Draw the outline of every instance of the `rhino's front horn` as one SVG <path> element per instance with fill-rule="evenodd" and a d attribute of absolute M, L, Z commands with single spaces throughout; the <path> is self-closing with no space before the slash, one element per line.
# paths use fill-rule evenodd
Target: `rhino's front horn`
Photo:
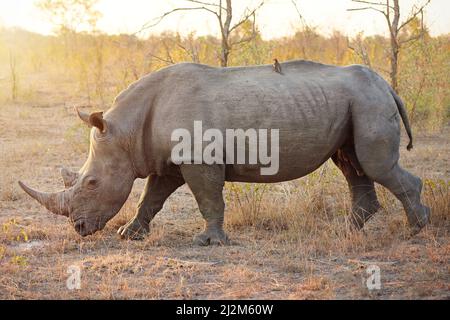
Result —
<path fill-rule="evenodd" d="M 63 167 L 62 167 L 60 171 L 65 187 L 68 188 L 73 187 L 76 183 L 79 177 L 79 175 L 77 172 L 73 172 Z"/>
<path fill-rule="evenodd" d="M 30 188 L 20 181 L 18 182 L 19 186 L 29 195 L 36 200 L 50 211 L 55 214 L 64 216 L 69 217 L 69 205 L 71 197 L 71 194 L 68 189 L 57 193 L 44 193 L 36 191 Z"/>

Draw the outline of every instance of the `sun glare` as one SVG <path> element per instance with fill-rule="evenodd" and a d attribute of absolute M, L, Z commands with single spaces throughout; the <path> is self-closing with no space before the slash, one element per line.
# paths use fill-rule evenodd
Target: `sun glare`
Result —
<path fill-rule="evenodd" d="M 327 0 L 308 0 L 297 2 L 305 20 L 310 24 L 317 27 L 324 32 L 331 32 L 336 29 L 350 35 L 354 35 L 360 32 L 367 34 L 385 34 L 384 22 L 382 17 L 375 16 L 370 12 L 362 12 L 350 14 L 347 9 L 354 7 L 350 0 L 331 1 Z M 102 15 L 98 25 L 99 29 L 108 33 L 133 33 L 140 29 L 144 24 L 157 18 L 166 12 L 177 6 L 180 1 L 150 0 L 130 0 L 126 1 L 114 0 L 100 0 L 97 6 Z M 0 25 L 21 27 L 31 31 L 46 34 L 51 33 L 54 29 L 48 18 L 36 6 L 37 0 L 0 1 Z M 299 23 L 299 18 L 290 0 L 269 0 L 258 14 L 258 25 L 265 38 L 274 38 L 291 35 Z M 215 18 L 202 12 L 177 13 L 165 19 L 161 23 L 150 30 L 151 33 L 158 33 L 164 30 L 170 30 L 179 32 L 183 34 L 194 32 L 199 35 L 211 34 L 216 35 L 219 31 L 216 27 Z M 450 33 L 450 2 L 446 0 L 433 0 L 426 12 L 432 34 Z M 243 0 L 236 3 L 236 12 L 240 12 L 246 7 L 258 2 L 254 0 Z M 403 15 L 418 1 L 412 0 L 403 0 L 404 7 L 409 9 L 403 11 Z"/>

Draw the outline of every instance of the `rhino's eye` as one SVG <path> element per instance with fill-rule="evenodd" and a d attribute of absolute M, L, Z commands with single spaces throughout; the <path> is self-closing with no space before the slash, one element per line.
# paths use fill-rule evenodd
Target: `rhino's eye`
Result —
<path fill-rule="evenodd" d="M 87 177 L 84 182 L 85 186 L 88 188 L 92 189 L 96 188 L 98 183 L 97 179 L 96 179 L 93 177 Z"/>

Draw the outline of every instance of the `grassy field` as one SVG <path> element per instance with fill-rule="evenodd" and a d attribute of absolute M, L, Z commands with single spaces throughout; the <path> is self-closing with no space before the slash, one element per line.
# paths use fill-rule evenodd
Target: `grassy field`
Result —
<path fill-rule="evenodd" d="M 73 93 L 70 80 L 50 81 L 36 75 L 23 80 L 33 84 L 33 93 L 23 101 L 0 103 L 0 299 L 7 299 L 143 299 L 194 299 L 201 298 L 232 299 L 392 299 L 450 299 L 450 125 L 441 132 L 430 134 L 416 133 L 415 149 L 408 153 L 403 142 L 401 160 L 403 166 L 425 180 L 424 202 L 433 209 L 432 223 L 413 239 L 408 236 L 405 214 L 399 202 L 380 186 L 378 192 L 383 208 L 367 225 L 363 232 L 352 231 L 348 226 L 349 194 L 343 176 L 330 161 L 312 175 L 296 181 L 274 185 L 227 184 L 225 195 L 227 199 L 226 228 L 233 241 L 233 246 L 200 248 L 192 246 L 192 237 L 202 229 L 202 219 L 190 190 L 186 187 L 179 189 L 170 199 L 152 224 L 151 233 L 145 241 L 137 242 L 120 240 L 115 231 L 131 217 L 144 183 L 138 180 L 124 209 L 102 231 L 82 240 L 65 218 L 53 216 L 21 191 L 17 185 L 19 178 L 42 191 L 55 191 L 63 187 L 58 168 L 62 165 L 78 170 L 87 157 L 88 144 L 86 130 L 74 114 L 73 105 L 82 104 L 84 100 Z M 369 291 L 366 286 L 367 267 L 374 264 L 381 268 L 381 290 Z M 70 291 L 66 286 L 69 266 L 81 267 L 81 289 Z"/>

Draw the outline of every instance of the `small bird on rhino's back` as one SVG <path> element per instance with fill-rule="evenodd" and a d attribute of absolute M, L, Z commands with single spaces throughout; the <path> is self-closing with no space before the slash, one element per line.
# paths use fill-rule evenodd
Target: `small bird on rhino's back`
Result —
<path fill-rule="evenodd" d="M 282 70 L 281 65 L 277 59 L 274 59 L 273 67 L 273 71 L 278 72 L 276 73 L 282 74 Z"/>

